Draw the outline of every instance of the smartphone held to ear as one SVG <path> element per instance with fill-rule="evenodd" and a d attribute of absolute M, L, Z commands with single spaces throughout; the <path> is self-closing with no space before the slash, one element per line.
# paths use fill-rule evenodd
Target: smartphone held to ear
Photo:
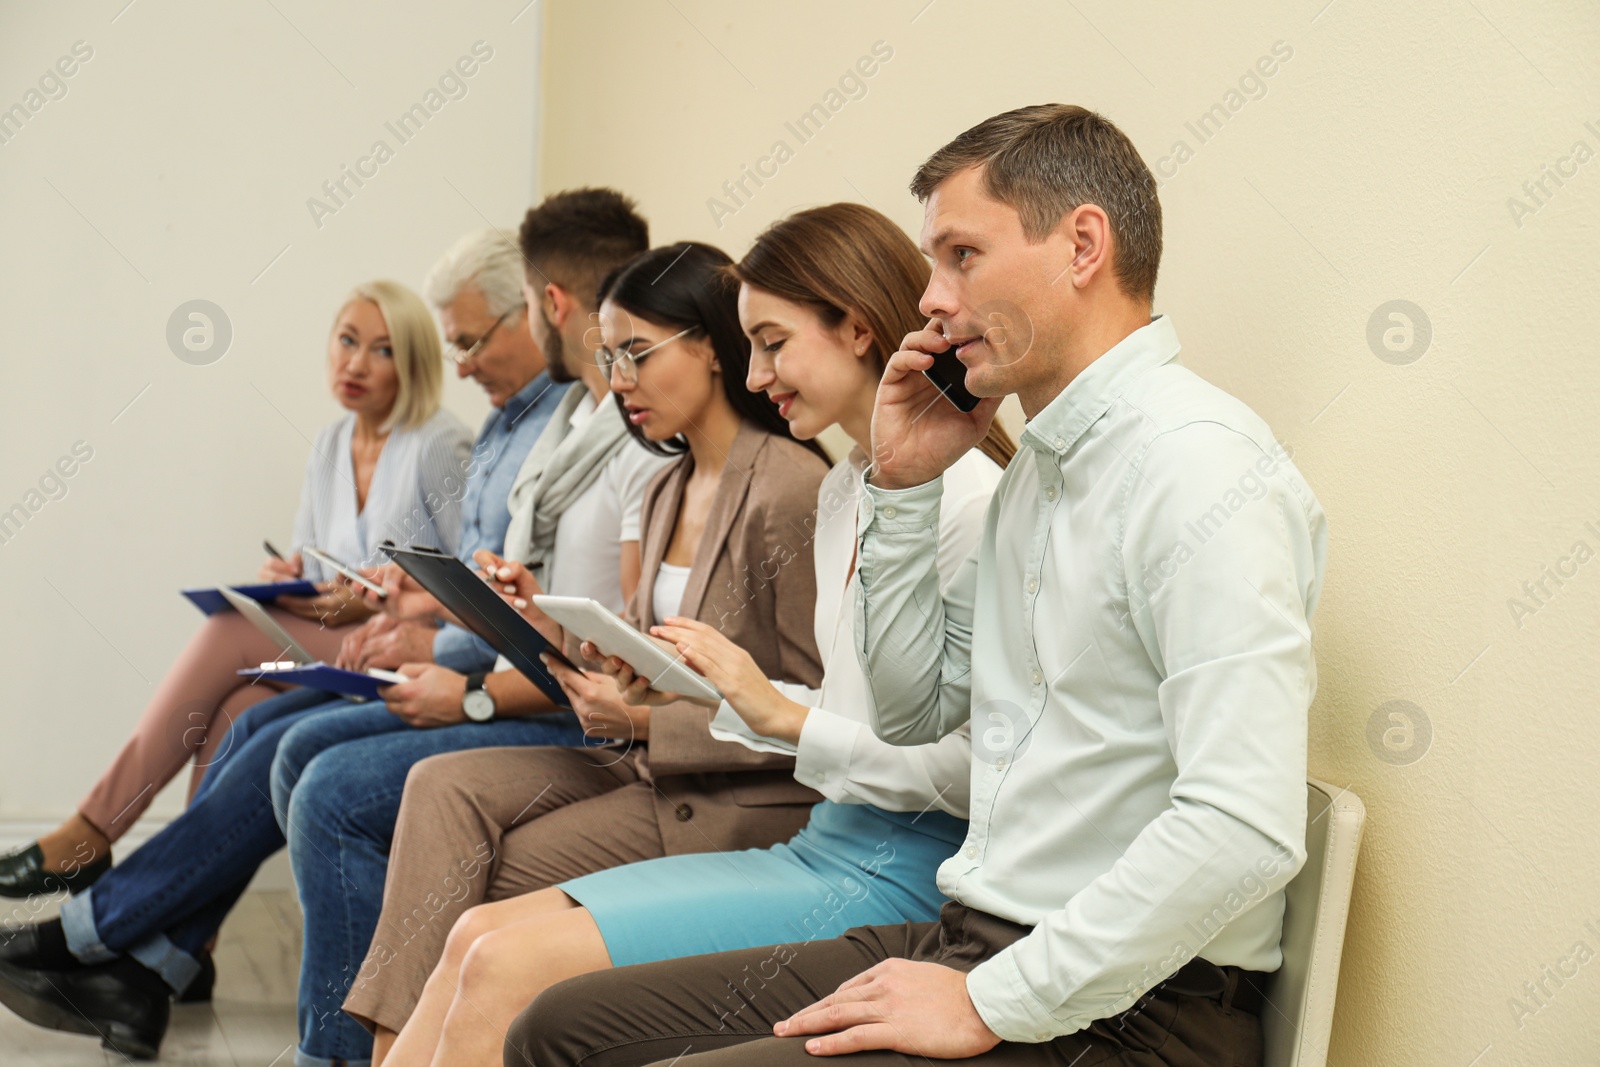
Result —
<path fill-rule="evenodd" d="M 946 399 L 962 412 L 971 413 L 981 400 L 966 389 L 964 382 L 966 369 L 955 353 L 954 348 L 948 348 L 942 352 L 933 354 L 933 365 L 922 373 L 939 389 Z"/>

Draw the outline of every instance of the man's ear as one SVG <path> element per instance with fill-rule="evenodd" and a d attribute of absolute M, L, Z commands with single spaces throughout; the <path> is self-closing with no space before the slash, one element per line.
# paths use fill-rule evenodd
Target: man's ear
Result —
<path fill-rule="evenodd" d="M 571 294 L 560 286 L 548 281 L 540 294 L 542 306 L 549 320 L 557 330 L 562 329 L 566 321 L 576 308 L 576 302 Z"/>
<path fill-rule="evenodd" d="M 1109 276 L 1112 270 L 1113 242 L 1111 229 L 1108 217 L 1102 208 L 1091 203 L 1081 205 L 1064 217 L 1058 231 L 1065 239 L 1071 259 L 1061 271 L 1062 276 L 1068 277 L 1076 288 L 1084 288 L 1096 277 L 1103 273 Z"/>

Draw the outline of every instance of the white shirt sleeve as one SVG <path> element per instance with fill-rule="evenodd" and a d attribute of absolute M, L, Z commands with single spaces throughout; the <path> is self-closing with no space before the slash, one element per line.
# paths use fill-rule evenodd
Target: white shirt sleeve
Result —
<path fill-rule="evenodd" d="M 660 469 L 674 460 L 670 457 L 657 456 L 630 438 L 608 463 L 606 475 L 612 480 L 621 506 L 620 543 L 642 540 L 641 514 L 646 488 Z"/>
<path fill-rule="evenodd" d="M 868 804 L 899 812 L 937 808 L 959 818 L 968 818 L 971 792 L 971 745 L 969 727 L 965 724 L 936 743 L 906 747 L 890 745 L 877 738 L 866 724 L 819 708 L 809 713 L 798 745 L 795 778 L 838 803 Z"/>
<path fill-rule="evenodd" d="M 797 748 L 788 742 L 758 734 L 749 727 L 727 701 L 722 701 L 709 726 L 714 739 L 740 743 L 754 751 L 794 756 Z M 799 684 L 769 679 L 770 683 L 785 697 L 808 707 L 814 707 L 822 691 Z"/>
<path fill-rule="evenodd" d="M 967 818 L 971 792 L 971 725 L 965 724 L 931 744 L 900 746 L 880 740 L 864 722 L 820 708 L 809 715 L 799 740 L 795 777 L 838 803 L 865 803 L 896 811 L 912 811 L 934 807 L 960 818 Z M 981 539 L 987 508 L 1002 471 L 993 461 L 974 449 L 954 465 L 943 478 L 936 559 L 939 575 L 950 576 L 940 591 L 947 594 Z"/>

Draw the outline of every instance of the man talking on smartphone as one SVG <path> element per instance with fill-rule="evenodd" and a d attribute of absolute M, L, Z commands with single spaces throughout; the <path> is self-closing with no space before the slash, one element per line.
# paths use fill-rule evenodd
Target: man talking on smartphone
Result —
<path fill-rule="evenodd" d="M 948 902 L 938 923 L 856 928 L 837 939 L 622 968 L 563 983 L 536 999 L 509 1034 L 507 1062 L 641 1064 L 675 1060 L 679 1067 L 801 1063 L 841 1053 L 862 1064 L 910 1065 L 926 1058 L 1000 1064 L 1260 1065 L 1262 983 L 1279 966 L 1284 887 L 1304 862 L 1307 712 L 1316 687 L 1310 623 L 1324 575 L 1326 524 L 1316 498 L 1258 415 L 1180 365 L 1175 327 L 1151 310 L 1163 239 L 1155 181 L 1129 140 L 1105 118 L 1076 106 L 1042 104 L 989 118 L 932 155 L 911 184 L 926 210 L 921 246 L 935 265 L 921 308 L 933 321 L 892 356 L 879 390 L 860 529 L 856 643 L 872 683 L 874 731 L 894 744 L 927 744 L 970 721 L 974 738 L 970 834 L 938 874 Z M 982 543 L 942 595 L 935 551 L 943 471 L 981 439 L 1004 396 L 1017 395 L 1029 424 L 992 502 Z M 969 413 L 947 403 L 922 372 L 952 347 L 979 402 Z M 1014 328 L 994 329 L 997 306 Z"/>

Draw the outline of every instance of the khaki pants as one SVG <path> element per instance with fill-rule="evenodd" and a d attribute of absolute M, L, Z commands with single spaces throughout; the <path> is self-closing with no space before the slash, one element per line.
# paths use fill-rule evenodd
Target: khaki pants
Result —
<path fill-rule="evenodd" d="M 603 869 L 664 854 L 650 784 L 640 779 L 632 764 L 605 750 L 514 747 L 473 750 L 430 757 L 414 765 L 409 772 L 393 838 L 381 916 L 370 949 L 342 1007 L 370 1029 L 377 1024 L 398 1032 L 410 1015 L 457 919 L 473 905 L 513 897 Z"/>
<path fill-rule="evenodd" d="M 814 1067 L 827 1061 L 806 1054 L 803 1039 L 771 1037 L 771 1026 L 831 992 L 848 979 L 889 957 L 933 961 L 967 972 L 1025 934 L 1030 929 L 953 903 L 946 903 L 939 922 L 856 928 L 833 940 L 729 952 L 604 971 L 569 980 L 546 991 L 517 1018 L 507 1037 L 504 1062 L 509 1067 L 587 1067 L 783 1065 Z M 982 1056 L 933 1063 L 1069 1067 L 1259 1067 L 1263 1058 L 1259 1017 L 1231 1005 L 1240 976 L 1259 982 L 1262 976 L 1225 967 L 1226 985 L 1219 997 L 1180 994 L 1165 982 L 1120 1015 L 1097 1021 L 1083 1031 L 1040 1044 L 1003 1043 Z M 876 1067 L 928 1065 L 922 1056 L 870 1051 L 840 1058 L 842 1063 Z"/>

